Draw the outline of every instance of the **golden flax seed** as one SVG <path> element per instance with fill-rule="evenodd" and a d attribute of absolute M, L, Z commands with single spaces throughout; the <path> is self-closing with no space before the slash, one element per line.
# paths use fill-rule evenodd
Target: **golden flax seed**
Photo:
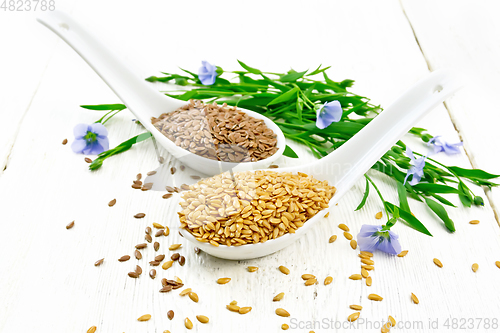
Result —
<path fill-rule="evenodd" d="M 290 272 L 291 271 L 287 268 L 283 266 L 279 266 L 279 269 L 283 274 L 288 275 Z"/>
<path fill-rule="evenodd" d="M 258 270 L 258 267 L 254 266 L 248 266 L 247 269 L 249 272 L 254 272 Z"/>
<path fill-rule="evenodd" d="M 230 305 L 226 305 L 226 308 L 231 311 L 235 312 L 239 312 L 240 307 L 234 304 L 228 304 Z"/>
<path fill-rule="evenodd" d="M 162 229 L 166 228 L 162 225 L 158 223 L 154 222 L 153 224 L 153 228 L 154 227 L 158 229 Z"/>
<path fill-rule="evenodd" d="M 477 263 L 474 263 L 472 266 L 472 270 L 473 272 L 477 272 L 477 271 L 479 267 Z"/>
<path fill-rule="evenodd" d="M 324 285 L 328 285 L 332 283 L 333 279 L 331 276 L 327 276 L 329 277 L 326 277 L 324 281 Z"/>
<path fill-rule="evenodd" d="M 360 312 L 356 312 L 348 316 L 347 320 L 350 322 L 354 322 L 355 321 L 359 318 L 360 314 Z"/>
<path fill-rule="evenodd" d="M 97 327 L 95 326 L 90 327 L 87 331 L 87 333 L 95 333 L 97 329 Z"/>
<path fill-rule="evenodd" d="M 480 223 L 480 221 L 478 220 L 472 220 L 468 223 L 475 225 Z"/>
<path fill-rule="evenodd" d="M 199 299 L 198 295 L 194 292 L 189 292 L 188 295 L 189 297 L 192 301 L 197 303 L 199 300 Z"/>
<path fill-rule="evenodd" d="M 368 295 L 368 299 L 369 299 L 373 301 L 382 301 L 383 299 L 382 297 L 376 294 L 370 294 Z"/>
<path fill-rule="evenodd" d="M 344 231 L 346 232 L 350 231 L 349 227 L 347 225 L 343 224 L 339 224 L 338 227 Z"/>
<path fill-rule="evenodd" d="M 337 235 L 332 235 L 329 239 L 329 243 L 332 243 L 336 241 L 337 237 Z"/>
<path fill-rule="evenodd" d="M 353 275 L 349 276 L 349 279 L 354 280 L 360 280 L 362 279 L 362 275 L 360 274 L 351 274 Z"/>
<path fill-rule="evenodd" d="M 317 279 L 316 278 L 313 278 L 306 280 L 304 284 L 307 286 L 313 285 L 317 283 Z"/>
<path fill-rule="evenodd" d="M 279 301 L 283 299 L 284 295 L 284 293 L 282 292 L 278 294 L 273 298 L 273 302 Z"/>
<path fill-rule="evenodd" d="M 231 278 L 225 277 L 224 278 L 220 278 L 215 281 L 219 284 L 226 284 L 231 281 Z"/>
<path fill-rule="evenodd" d="M 357 241 L 353 239 L 350 241 L 350 245 L 352 249 L 356 250 L 357 246 Z"/>
<path fill-rule="evenodd" d="M 500 261 L 496 261 L 495 264 L 499 269 L 500 267 Z"/>
<path fill-rule="evenodd" d="M 300 277 L 304 280 L 308 280 L 313 278 L 317 278 L 313 275 L 311 274 L 304 274 Z"/>
<path fill-rule="evenodd" d="M 439 259 L 435 258 L 434 257 L 433 261 L 435 265 L 441 268 L 443 267 L 443 265 Z"/>
<path fill-rule="evenodd" d="M 361 259 L 361 261 L 363 264 L 370 265 L 374 265 L 374 261 L 370 259 Z"/>
<path fill-rule="evenodd" d="M 206 316 L 202 315 L 198 315 L 195 317 L 199 320 L 198 321 L 205 324 L 209 322 L 209 318 Z"/>
<path fill-rule="evenodd" d="M 362 310 L 362 306 L 358 305 L 350 305 L 349 307 L 354 310 L 360 311 Z"/>
<path fill-rule="evenodd" d="M 183 244 L 174 244 L 170 246 L 169 245 L 169 250 L 171 250 L 171 251 L 179 249 L 182 245 Z"/>
<path fill-rule="evenodd" d="M 416 295 L 412 293 L 411 294 L 411 300 L 414 302 L 412 303 L 419 304 L 419 301 Z"/>
<path fill-rule="evenodd" d="M 141 316 L 136 320 L 141 321 L 147 321 L 151 319 L 151 315 L 150 314 L 146 314 Z"/>
<path fill-rule="evenodd" d="M 397 256 L 399 257 L 403 257 L 407 255 L 408 254 L 408 250 L 404 250 L 400 252 Z"/>
<path fill-rule="evenodd" d="M 189 318 L 187 316 L 184 321 L 185 326 L 187 329 L 191 329 L 193 328 L 193 324 Z"/>
<path fill-rule="evenodd" d="M 362 265 L 361 267 L 369 271 L 373 270 L 374 268 L 374 266 L 372 265 Z"/>
<path fill-rule="evenodd" d="M 289 329 L 289 325 L 287 324 L 282 324 L 281 327 L 282 330 L 288 330 Z"/>
<path fill-rule="evenodd" d="M 360 254 L 370 257 L 373 257 L 373 253 L 365 251 L 360 251 Z"/>
<path fill-rule="evenodd" d="M 361 273 L 362 277 L 367 278 L 369 275 L 368 271 L 366 269 L 362 268 L 361 271 Z"/>
<path fill-rule="evenodd" d="M 348 240 L 352 240 L 353 238 L 353 236 L 348 232 L 344 232 L 344 237 Z"/>
<path fill-rule="evenodd" d="M 375 218 L 377 219 L 381 219 L 383 217 L 383 213 L 381 211 L 377 213 L 376 212 Z"/>
<path fill-rule="evenodd" d="M 252 307 L 240 307 L 238 311 L 241 314 L 245 314 L 251 311 L 252 309 Z"/>
<path fill-rule="evenodd" d="M 166 270 L 171 267 L 172 267 L 172 266 L 174 262 L 175 261 L 171 260 L 166 262 L 162 265 L 162 267 L 165 271 Z"/>
<path fill-rule="evenodd" d="M 389 321 L 392 327 L 396 327 L 396 321 L 393 317 L 389 315 L 388 318 Z"/>
<path fill-rule="evenodd" d="M 187 288 L 183 290 L 179 293 L 180 296 L 184 296 L 189 294 L 192 290 L 191 288 Z"/>
<path fill-rule="evenodd" d="M 371 286 L 372 284 L 372 277 L 368 276 L 366 279 L 366 284 L 367 286 Z"/>
<path fill-rule="evenodd" d="M 275 312 L 278 316 L 285 317 L 289 317 L 290 315 L 287 311 L 282 308 L 277 308 L 275 311 Z"/>

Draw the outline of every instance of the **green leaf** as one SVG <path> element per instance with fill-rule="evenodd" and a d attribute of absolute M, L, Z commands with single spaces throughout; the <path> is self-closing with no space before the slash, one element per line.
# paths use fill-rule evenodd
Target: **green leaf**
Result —
<path fill-rule="evenodd" d="M 285 102 L 295 97 L 296 99 L 296 94 L 299 89 L 300 88 L 296 87 L 292 89 L 291 89 L 285 93 L 282 94 L 277 97 L 267 104 L 268 106 L 280 103 Z"/>
<path fill-rule="evenodd" d="M 97 105 L 80 105 L 80 107 L 91 110 L 102 111 L 108 111 L 121 110 L 126 109 L 126 106 L 123 104 L 101 104 Z"/>
<path fill-rule="evenodd" d="M 444 207 L 440 204 L 433 200 L 429 198 L 425 198 L 425 202 L 434 213 L 443 221 L 445 225 L 451 232 L 455 232 L 455 228 L 454 223 L 449 217 Z"/>
<path fill-rule="evenodd" d="M 471 207 L 472 203 L 471 199 L 465 195 L 461 193 L 458 195 L 460 200 L 465 207 Z"/>
<path fill-rule="evenodd" d="M 244 69 L 253 74 L 260 74 L 262 73 L 259 69 L 253 68 L 247 65 L 239 60 L 237 60 L 238 62 Z"/>
<path fill-rule="evenodd" d="M 292 148 L 290 148 L 287 144 L 283 153 L 283 155 L 291 158 L 298 158 L 298 155 L 294 152 Z"/>
<path fill-rule="evenodd" d="M 478 169 L 465 169 L 454 166 L 450 167 L 449 168 L 449 169 L 456 173 L 458 176 L 475 179 L 491 179 L 495 178 L 500 177 L 500 175 L 491 174 L 482 170 Z"/>
<path fill-rule="evenodd" d="M 432 235 L 422 223 L 415 217 L 412 214 L 405 211 L 389 202 L 384 203 L 388 211 L 392 214 L 394 213 L 396 208 L 399 208 L 399 212 L 400 218 L 404 220 L 410 227 L 420 232 L 429 236 L 433 236 Z"/>
<path fill-rule="evenodd" d="M 89 170 L 96 170 L 100 168 L 105 159 L 128 150 L 135 144 L 148 139 L 153 136 L 150 132 L 146 132 L 129 139 L 123 142 L 114 148 L 108 150 L 104 152 L 99 154 L 97 158 L 89 165 Z"/>
<path fill-rule="evenodd" d="M 321 64 L 317 69 L 310 73 L 305 76 L 312 76 L 323 72 L 332 67 L 330 66 L 326 67 L 322 69 L 319 68 L 321 68 Z"/>
<path fill-rule="evenodd" d="M 299 97 L 298 96 L 296 103 L 296 110 L 298 119 L 302 122 L 302 118 L 303 104 L 303 100 Z"/>
<path fill-rule="evenodd" d="M 402 183 L 398 182 L 397 183 L 397 188 L 399 201 L 401 209 L 406 212 L 411 213 L 411 210 L 408 203 L 407 199 L 406 188 Z"/>
<path fill-rule="evenodd" d="M 425 183 L 420 183 L 418 184 L 413 186 L 414 190 L 435 193 L 448 193 L 459 194 L 462 192 L 450 186 L 446 185 L 439 184 Z"/>
<path fill-rule="evenodd" d="M 449 206 L 457 208 L 456 207 L 453 203 L 452 203 L 446 199 L 436 194 L 432 194 L 431 192 L 431 196 L 433 197 L 442 203 Z"/>
<path fill-rule="evenodd" d="M 280 80 L 282 82 L 294 82 L 303 77 L 307 72 L 307 69 L 306 71 L 300 72 L 293 72 L 289 74 L 287 74 L 281 77 Z"/>
<path fill-rule="evenodd" d="M 366 180 L 366 185 L 364 194 L 362 199 L 360 203 L 355 210 L 356 211 L 360 210 L 365 204 L 368 196 L 369 194 L 369 183 L 368 179 L 364 179 Z"/>

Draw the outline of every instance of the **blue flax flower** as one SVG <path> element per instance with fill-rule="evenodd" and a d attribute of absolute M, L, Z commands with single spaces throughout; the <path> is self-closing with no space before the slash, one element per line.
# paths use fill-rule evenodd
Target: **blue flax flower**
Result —
<path fill-rule="evenodd" d="M 357 236 L 357 242 L 359 247 L 361 251 L 365 251 L 373 253 L 374 251 L 379 250 L 391 254 L 396 255 L 401 252 L 401 246 L 398 240 L 399 236 L 390 230 L 382 231 L 382 226 L 378 225 L 371 225 L 363 224 L 361 229 Z"/>
<path fill-rule="evenodd" d="M 200 67 L 198 72 L 198 76 L 200 80 L 203 85 L 211 85 L 215 83 L 216 78 L 217 74 L 216 73 L 216 66 L 213 65 L 206 61 L 202 61 L 202 67 Z"/>
<path fill-rule="evenodd" d="M 324 105 L 317 109 L 317 114 L 316 125 L 319 129 L 323 129 L 329 126 L 333 122 L 337 122 L 341 119 L 343 111 L 340 102 L 336 100 L 330 102 L 326 102 Z"/>
<path fill-rule="evenodd" d="M 106 128 L 102 124 L 98 123 L 88 125 L 86 124 L 79 124 L 74 127 L 74 131 L 75 141 L 73 142 L 71 147 L 74 152 L 89 155 L 96 155 L 101 153 L 109 149 L 109 141 L 107 137 L 108 133 Z"/>
<path fill-rule="evenodd" d="M 447 154 L 449 155 L 453 154 L 457 154 L 461 152 L 459 148 L 464 144 L 462 142 L 451 144 L 447 142 L 440 136 L 434 136 L 428 143 L 429 147 L 432 143 L 433 145 L 433 150 L 434 148 L 433 154 L 436 154 L 443 151 Z"/>
<path fill-rule="evenodd" d="M 421 179 L 421 178 L 424 174 L 423 167 L 424 169 L 426 156 L 419 157 L 418 159 L 415 159 L 413 153 L 409 147 L 407 146 L 406 154 L 411 160 L 410 164 L 412 164 L 412 165 L 408 171 L 406 176 L 404 180 L 404 185 L 410 175 L 413 175 L 412 179 L 409 182 L 410 185 L 416 185 Z"/>

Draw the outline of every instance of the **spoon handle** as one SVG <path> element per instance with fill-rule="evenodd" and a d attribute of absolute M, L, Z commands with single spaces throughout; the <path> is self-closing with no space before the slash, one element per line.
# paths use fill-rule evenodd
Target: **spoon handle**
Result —
<path fill-rule="evenodd" d="M 423 116 L 461 87 L 456 75 L 448 70 L 436 70 L 409 89 L 367 125 L 343 145 L 335 151 L 322 159 L 314 165 L 309 165 L 314 168 L 313 174 L 327 174 L 322 177 L 327 180 L 338 189 L 334 197 L 339 198 L 349 190 L 360 177 L 365 173 Z"/>
<path fill-rule="evenodd" d="M 170 109 L 175 109 L 183 104 L 166 96 L 155 90 L 142 79 L 135 75 L 125 63 L 117 57 L 101 42 L 94 36 L 76 22 L 66 13 L 59 11 L 54 11 L 50 12 L 45 12 L 38 16 L 37 20 L 55 33 L 76 51 L 94 70 L 118 96 L 134 113 L 139 120 L 143 123 L 150 123 L 151 110 L 157 110 L 159 107 L 166 108 L 170 102 L 172 105 Z M 137 114 L 140 110 L 141 114 Z"/>

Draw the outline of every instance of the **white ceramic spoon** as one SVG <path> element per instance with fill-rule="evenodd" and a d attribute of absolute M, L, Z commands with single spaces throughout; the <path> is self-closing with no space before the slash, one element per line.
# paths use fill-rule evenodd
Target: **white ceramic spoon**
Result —
<path fill-rule="evenodd" d="M 37 20 L 55 33 L 74 49 L 94 70 L 116 94 L 147 130 L 151 132 L 157 141 L 171 154 L 183 163 L 204 174 L 215 175 L 227 170 L 254 170 L 266 168 L 282 155 L 286 145 L 284 135 L 277 125 L 267 117 L 246 109 L 240 109 L 255 118 L 264 120 L 265 124 L 276 133 L 278 151 L 268 158 L 254 162 L 235 163 L 212 160 L 192 153 L 176 145 L 154 127 L 151 123 L 151 117 L 157 117 L 164 113 L 171 112 L 188 103 L 167 96 L 157 91 L 142 78 L 137 77 L 124 62 L 113 54 L 107 47 L 65 13 L 57 11 L 41 13 Z"/>
<path fill-rule="evenodd" d="M 369 170 L 383 154 L 387 152 L 418 120 L 458 89 L 460 85 L 454 74 L 446 70 L 439 70 L 432 73 L 409 89 L 391 105 L 342 146 L 327 156 L 315 162 L 305 165 L 272 170 L 280 172 L 301 172 L 311 175 L 320 180 L 326 180 L 337 189 L 329 203 L 330 207 L 334 206 L 339 200 L 365 172 Z M 182 235 L 202 250 L 214 256 L 225 259 L 240 260 L 262 257 L 282 249 L 298 239 L 323 218 L 329 209 L 318 212 L 293 234 L 289 233 L 277 238 L 261 243 L 230 247 L 223 245 L 217 247 L 210 244 L 197 241 L 190 233 L 181 228 Z"/>

